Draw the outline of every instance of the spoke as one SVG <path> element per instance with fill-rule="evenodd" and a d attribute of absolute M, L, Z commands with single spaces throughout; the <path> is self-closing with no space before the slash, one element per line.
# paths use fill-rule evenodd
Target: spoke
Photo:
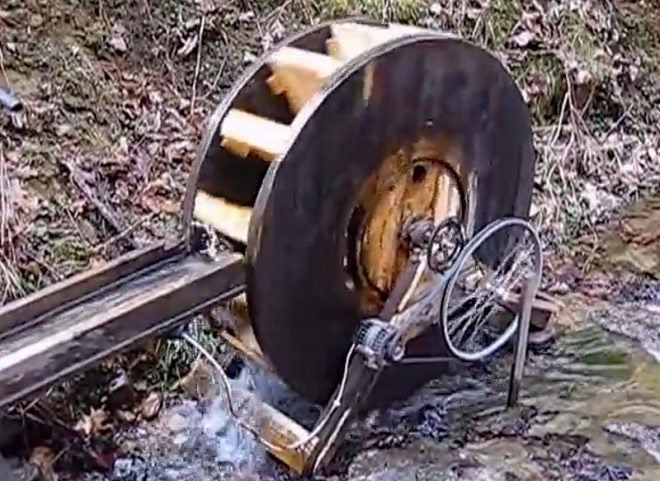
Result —
<path fill-rule="evenodd" d="M 485 334 L 484 328 L 493 313 L 502 312 L 495 307 L 502 305 L 503 300 L 509 292 L 515 291 L 516 286 L 534 266 L 533 257 L 535 246 L 526 231 L 514 244 L 495 269 L 484 271 L 484 266 L 472 259 L 465 271 L 460 273 L 460 279 L 455 285 L 459 289 L 457 306 L 451 309 L 451 314 L 463 309 L 470 301 L 475 303 L 465 312 L 456 317 L 448 316 L 448 321 L 447 331 L 453 344 L 467 348 L 475 343 Z M 480 278 L 475 280 L 475 275 Z"/>

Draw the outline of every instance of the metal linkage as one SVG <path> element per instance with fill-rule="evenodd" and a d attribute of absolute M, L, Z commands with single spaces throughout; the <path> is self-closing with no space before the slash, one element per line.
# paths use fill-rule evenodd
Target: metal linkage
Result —
<path fill-rule="evenodd" d="M 515 353 L 510 379 L 507 403 L 508 408 L 517 405 L 525 365 L 533 300 L 537 289 L 538 280 L 529 275 L 525 280 L 523 298 L 521 306 L 520 322 L 518 328 Z"/>
<path fill-rule="evenodd" d="M 354 342 L 355 348 L 358 352 L 365 356 L 367 366 L 375 370 L 382 369 L 388 365 L 400 361 L 404 354 L 404 347 L 402 343 L 399 329 L 392 324 L 383 321 L 379 319 L 366 319 L 361 322 L 356 333 Z"/>
<path fill-rule="evenodd" d="M 427 218 L 408 223 L 402 238 L 408 243 L 410 254 L 408 266 L 403 270 L 383 308 L 379 318 L 363 320 L 358 327 L 347 360 L 340 388 L 336 391 L 314 430 L 315 442 L 308 459 L 306 471 L 314 474 L 330 457 L 350 418 L 370 394 L 383 369 L 394 363 L 405 362 L 405 344 L 433 325 L 440 323 L 451 357 L 412 359 L 416 362 L 446 361 L 451 358 L 464 361 L 475 361 L 493 354 L 517 333 L 517 345 L 509 386 L 508 405 L 513 406 L 517 402 L 523 373 L 532 306 L 540 282 L 542 261 L 539 239 L 531 225 L 522 219 L 502 219 L 489 225 L 466 243 L 462 227 L 456 219 L 449 219 L 436 226 Z M 513 317 L 504 333 L 475 353 L 456 343 L 455 329 L 472 340 L 476 331 L 485 328 L 490 312 L 504 306 Z M 415 297 L 411 292 L 419 288 L 421 268 L 431 271 L 431 285 L 424 285 L 424 293 Z M 467 281 L 460 275 L 466 266 L 481 273 L 482 285 L 469 276 Z M 518 308 L 511 308 L 511 300 L 518 295 L 507 290 L 521 287 L 520 302 L 513 302 Z M 452 306 L 453 293 L 465 289 L 458 306 Z M 490 262 L 479 265 L 479 255 L 490 251 Z M 521 238 L 524 246 L 519 248 Z"/>

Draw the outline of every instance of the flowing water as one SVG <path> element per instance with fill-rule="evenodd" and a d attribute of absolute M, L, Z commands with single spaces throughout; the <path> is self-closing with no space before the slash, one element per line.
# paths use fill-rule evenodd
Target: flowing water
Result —
<path fill-rule="evenodd" d="M 616 255 L 605 254 L 605 260 L 634 259 L 623 266 L 639 283 L 612 281 L 604 297 L 596 298 L 574 293 L 566 297 L 567 308 L 554 320 L 561 333 L 552 344 L 532 349 L 526 370 L 519 408 L 504 410 L 511 355 L 505 352 L 486 364 L 433 382 L 407 400 L 356 422 L 330 468 L 328 477 L 335 480 L 524 481 L 613 481 L 617 480 L 660 481 L 660 284 L 653 276 L 660 277 L 660 244 L 641 243 L 644 254 L 618 249 Z M 264 452 L 263 448 L 231 421 L 221 391 L 209 403 L 184 402 L 165 411 L 158 422 L 121 435 L 125 456 L 116 463 L 111 481 L 185 481 L 294 479 Z M 248 367 L 232 383 L 250 389 L 309 427 L 317 410 L 294 397 L 282 384 Z M 649 229 L 660 230 L 660 222 L 654 223 Z"/>

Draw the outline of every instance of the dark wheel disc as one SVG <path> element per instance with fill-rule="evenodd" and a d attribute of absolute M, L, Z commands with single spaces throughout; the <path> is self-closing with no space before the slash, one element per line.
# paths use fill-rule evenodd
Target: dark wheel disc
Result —
<path fill-rule="evenodd" d="M 343 365 L 356 325 L 362 318 L 376 314 L 377 303 L 365 302 L 364 292 L 372 288 L 352 269 L 356 240 L 351 224 L 361 206 L 364 190 L 395 152 L 412 153 L 423 143 L 436 146 L 436 153 L 456 171 L 469 202 L 463 218 L 466 225 L 476 230 L 503 216 L 527 217 L 530 203 L 534 163 L 529 114 L 519 92 L 509 75 L 496 59 L 483 50 L 465 42 L 429 34 L 401 38 L 375 48 L 341 68 L 317 98 L 300 111 L 294 123 L 297 135 L 280 162 L 271 163 L 252 216 L 247 253 L 248 267 L 248 300 L 257 340 L 283 380 L 304 397 L 319 404 L 327 401 L 340 380 Z M 447 366 L 403 365 L 389 368 L 378 383 L 368 405 L 372 406 L 405 397 Z M 443 355 L 440 332 L 430 330 L 407 347 L 409 356 Z M 487 263 L 503 254 L 496 249 L 479 253 Z"/>

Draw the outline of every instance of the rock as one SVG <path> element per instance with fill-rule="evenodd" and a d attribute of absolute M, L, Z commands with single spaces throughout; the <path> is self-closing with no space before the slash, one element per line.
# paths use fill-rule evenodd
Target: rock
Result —
<path fill-rule="evenodd" d="M 170 432 L 175 433 L 183 431 L 190 425 L 190 420 L 188 416 L 181 412 L 174 411 L 166 415 L 164 421 L 164 425 Z"/>
<path fill-rule="evenodd" d="M 538 331 L 530 331 L 528 341 L 530 345 L 538 346 L 547 344 L 554 340 L 557 334 L 557 331 L 555 327 L 551 325 L 547 325 L 545 329 Z"/>
<path fill-rule="evenodd" d="M 660 464 L 660 428 L 656 428 L 635 423 L 614 422 L 605 426 L 605 431 L 611 434 L 621 436 L 633 441 L 640 446 Z"/>
<path fill-rule="evenodd" d="M 121 23 L 118 22 L 113 25 L 110 37 L 108 43 L 112 49 L 119 53 L 125 53 L 128 49 L 127 43 L 124 38 L 126 31 Z"/>
<path fill-rule="evenodd" d="M 434 16 L 439 16 L 442 12 L 442 6 L 439 2 L 435 2 L 430 5 L 429 9 L 430 13 Z"/>
<path fill-rule="evenodd" d="M 44 19 L 42 15 L 38 14 L 31 14 L 29 17 L 29 23 L 30 27 L 35 28 L 37 28 L 43 25 L 44 21 Z"/>

